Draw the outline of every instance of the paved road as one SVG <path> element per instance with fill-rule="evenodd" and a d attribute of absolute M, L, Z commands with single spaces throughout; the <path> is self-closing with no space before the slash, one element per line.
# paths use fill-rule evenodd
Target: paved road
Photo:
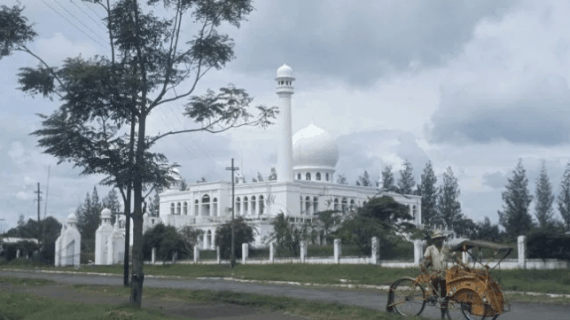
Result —
<path fill-rule="evenodd" d="M 381 310 L 385 310 L 388 295 L 376 291 L 329 289 L 321 288 L 317 289 L 295 286 L 281 286 L 218 280 L 178 280 L 145 278 L 145 286 L 159 288 L 189 289 L 198 290 L 229 291 L 235 292 L 287 297 L 359 306 Z M 511 312 L 501 315 L 498 319 L 505 320 L 533 320 L 537 319 L 544 320 L 559 320 L 570 319 L 570 306 L 560 306 L 541 304 L 513 303 Z M 0 276 L 32 278 L 40 278 L 68 284 L 103 285 L 113 285 L 122 286 L 123 281 L 121 277 L 62 274 L 55 274 L 24 272 L 10 272 L 0 271 Z M 439 310 L 427 306 L 422 315 L 437 318 Z M 458 315 L 454 315 L 452 319 L 462 319 Z"/>

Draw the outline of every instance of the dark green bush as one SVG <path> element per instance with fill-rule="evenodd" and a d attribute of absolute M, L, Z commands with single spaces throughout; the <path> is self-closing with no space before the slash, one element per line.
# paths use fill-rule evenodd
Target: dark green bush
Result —
<path fill-rule="evenodd" d="M 527 236 L 527 258 L 552 259 L 558 259 L 570 261 L 570 235 L 566 235 L 563 231 L 555 228 L 539 229 L 532 232 Z"/>

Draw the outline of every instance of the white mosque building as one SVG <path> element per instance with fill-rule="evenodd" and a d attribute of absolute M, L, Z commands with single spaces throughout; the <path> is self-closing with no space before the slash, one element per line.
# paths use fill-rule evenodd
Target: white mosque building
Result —
<path fill-rule="evenodd" d="M 254 246 L 266 246 L 265 241 L 273 229 L 271 223 L 274 217 L 282 212 L 293 222 L 299 223 L 311 219 L 316 212 L 328 210 L 337 210 L 345 214 L 366 203 L 368 199 L 379 194 L 393 197 L 396 201 L 407 206 L 415 224 L 419 226 L 421 222 L 421 197 L 413 195 L 402 195 L 390 192 L 384 192 L 376 187 L 367 187 L 339 184 L 335 182 L 335 169 L 339 156 L 338 148 L 334 139 L 324 130 L 312 123 L 292 136 L 291 113 L 291 98 L 294 92 L 293 87 L 294 79 L 292 69 L 285 64 L 277 70 L 277 94 L 279 98 L 280 113 L 278 117 L 278 127 L 281 132 L 278 147 L 277 180 L 246 183 L 240 178 L 235 186 L 235 215 L 243 217 L 256 231 Z M 180 180 L 169 189 L 160 194 L 159 222 L 179 228 L 187 225 L 205 231 L 201 249 L 213 249 L 215 236 L 217 227 L 231 219 L 232 197 L 232 182 L 226 181 L 188 184 L 186 191 L 180 191 Z"/>

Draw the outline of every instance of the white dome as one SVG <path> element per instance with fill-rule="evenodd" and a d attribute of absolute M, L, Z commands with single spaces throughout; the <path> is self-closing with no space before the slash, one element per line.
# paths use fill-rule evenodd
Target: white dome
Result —
<path fill-rule="evenodd" d="M 322 129 L 316 126 L 312 122 L 309 126 L 297 132 L 292 138 L 293 146 L 293 167 L 306 167 L 329 168 L 334 168 L 338 161 L 338 148 L 336 143 L 329 133 Z"/>
<path fill-rule="evenodd" d="M 104 218 L 110 218 L 112 214 L 111 210 L 107 208 L 104 208 L 101 212 L 101 217 Z"/>
<path fill-rule="evenodd" d="M 67 218 L 67 222 L 70 223 L 75 223 L 77 222 L 77 218 L 75 214 L 73 213 L 71 213 Z"/>
<path fill-rule="evenodd" d="M 285 64 L 283 64 L 277 71 L 277 78 L 285 77 L 292 78 L 292 74 L 293 72 L 291 68 Z"/>

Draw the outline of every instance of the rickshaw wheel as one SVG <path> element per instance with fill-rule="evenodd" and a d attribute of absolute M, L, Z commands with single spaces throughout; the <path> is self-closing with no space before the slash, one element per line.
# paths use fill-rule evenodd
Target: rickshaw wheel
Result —
<path fill-rule="evenodd" d="M 493 320 L 497 319 L 499 315 L 490 316 L 486 316 L 492 308 L 489 305 L 485 304 L 480 300 L 479 296 L 473 293 L 472 300 L 478 302 L 475 308 L 480 308 L 483 304 L 484 310 L 481 315 L 472 313 L 472 307 L 473 307 L 472 303 L 460 302 L 460 306 L 461 312 L 465 318 L 465 319 L 470 320 Z M 480 309 L 475 312 L 476 313 L 481 313 Z"/>
<path fill-rule="evenodd" d="M 415 284 L 414 280 L 410 278 L 403 278 L 396 281 L 390 288 L 390 300 L 396 312 L 405 316 L 412 316 L 421 314 L 421 313 L 425 307 L 426 302 L 424 299 L 425 289 L 419 284 Z"/>

